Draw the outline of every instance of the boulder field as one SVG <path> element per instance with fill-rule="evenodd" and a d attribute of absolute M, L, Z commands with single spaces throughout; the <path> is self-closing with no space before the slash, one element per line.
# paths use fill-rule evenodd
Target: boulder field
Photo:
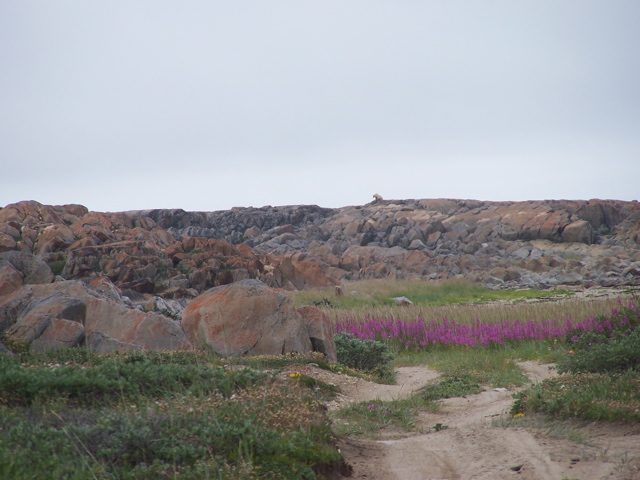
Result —
<path fill-rule="evenodd" d="M 335 355 L 331 328 L 318 311 L 293 308 L 283 291 L 316 287 L 338 287 L 350 280 L 377 278 L 434 280 L 463 278 L 495 288 L 540 288 L 638 285 L 640 281 L 640 203 L 611 200 L 495 202 L 469 200 L 429 199 L 421 200 L 377 200 L 369 204 L 332 209 L 315 206 L 248 207 L 214 212 L 187 212 L 179 209 L 134 211 L 110 213 L 92 212 L 82 205 L 44 205 L 35 201 L 18 202 L 0 209 L 0 334 L 29 344 L 34 350 L 82 344 L 103 352 L 132 349 L 186 349 L 205 347 L 224 355 L 321 351 L 331 358 Z M 217 331 L 231 332 L 226 315 L 236 327 L 233 340 L 221 339 Z M 287 325 L 276 333 L 275 324 Z"/>
<path fill-rule="evenodd" d="M 167 351 L 201 349 L 210 350 L 222 356 L 275 355 L 294 353 L 321 352 L 331 363 L 337 360 L 334 339 L 335 331 L 327 315 L 315 307 L 295 308 L 287 296 L 255 279 L 243 280 L 211 289 L 198 296 L 186 305 L 156 297 L 144 304 L 162 311 L 149 311 L 141 304 L 136 305 L 105 276 L 92 279 L 61 280 L 51 283 L 41 283 L 39 278 L 31 279 L 0 298 L 0 338 L 15 344 L 27 345 L 30 351 L 39 351 L 82 346 L 99 353 L 112 353 L 118 351 L 147 350 Z M 31 254 L 21 253 L 25 266 Z M 7 351 L 6 346 L 0 342 L 0 352 Z"/>
<path fill-rule="evenodd" d="M 177 239 L 198 236 L 250 247 L 256 252 L 289 261 L 297 268 L 288 278 L 296 278 L 296 288 L 305 287 L 302 272 L 311 272 L 312 264 L 330 278 L 352 280 L 374 278 L 399 278 L 444 279 L 460 277 L 495 288 L 550 288 L 562 285 L 590 285 L 613 286 L 639 283 L 640 275 L 640 203 L 611 200 L 557 200 L 514 202 L 487 202 L 472 200 L 424 199 L 420 200 L 378 200 L 368 204 L 332 209 L 310 206 L 253 207 L 214 212 L 188 212 L 181 210 L 151 210 L 134 212 L 138 216 L 149 218 Z M 281 272 L 286 271 L 285 262 L 280 264 Z"/>

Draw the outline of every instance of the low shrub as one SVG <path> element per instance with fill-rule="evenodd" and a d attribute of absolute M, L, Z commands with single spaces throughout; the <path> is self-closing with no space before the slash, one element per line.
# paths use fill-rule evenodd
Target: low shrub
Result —
<path fill-rule="evenodd" d="M 427 385 L 422 390 L 422 394 L 426 400 L 435 400 L 444 398 L 461 397 L 465 397 L 468 395 L 479 393 L 483 391 L 476 380 L 472 375 L 465 374 L 457 376 L 449 376 L 445 378 L 438 383 L 433 385 Z"/>
<path fill-rule="evenodd" d="M 55 353 L 0 356 L 0 478 L 52 480 L 63 478 L 70 480 L 109 479 L 136 480 L 166 479 L 179 480 L 213 479 L 224 480 L 285 479 L 308 480 L 319 478 L 320 472 L 334 473 L 346 468 L 338 449 L 320 397 L 334 393 L 330 386 L 302 377 L 284 380 L 273 375 L 240 366 L 220 367 L 217 358 L 203 354 L 138 352 L 105 356 L 59 351 Z"/>
<path fill-rule="evenodd" d="M 595 421 L 600 420 L 617 421 L 640 422 L 640 374 L 631 370 L 621 374 L 586 373 L 566 374 L 546 380 L 514 395 L 516 399 L 511 410 L 511 414 L 539 412 L 563 418 L 578 418 Z"/>
<path fill-rule="evenodd" d="M 621 373 L 627 370 L 640 368 L 640 328 L 629 333 L 615 332 L 608 338 L 604 338 L 596 332 L 586 332 L 569 345 L 571 349 L 559 363 L 558 368 L 559 373 L 567 372 L 572 373 Z"/>
<path fill-rule="evenodd" d="M 390 346 L 385 343 L 373 340 L 362 340 L 344 332 L 340 332 L 335 338 L 336 349 L 338 362 L 352 368 L 371 373 L 377 376 L 382 380 L 392 382 L 394 377 L 393 369 L 390 363 L 394 360 L 395 356 Z"/>
<path fill-rule="evenodd" d="M 52 398 L 64 398 L 76 404 L 110 404 L 120 400 L 135 400 L 140 397 L 159 398 L 179 391 L 202 396 L 216 392 L 229 397 L 237 388 L 245 388 L 262 380 L 266 373 L 246 368 L 231 371 L 224 368 L 205 365 L 174 363 L 156 363 L 163 358 L 151 353 L 147 359 L 143 353 L 129 356 L 96 359 L 97 363 L 89 368 L 84 365 L 70 364 L 62 364 L 54 362 L 40 364 L 41 368 L 24 368 L 19 361 L 9 357 L 0 359 L 0 390 L 3 394 L 0 398 L 0 404 L 25 406 Z"/>
<path fill-rule="evenodd" d="M 567 355 L 558 363 L 558 372 L 563 373 L 594 373 L 601 372 L 621 373 L 627 370 L 640 368 L 640 327 L 640 310 L 631 304 L 619 310 L 613 310 L 610 315 L 596 318 L 591 329 L 587 330 L 575 330 L 568 333 L 566 337 L 568 348 Z"/>

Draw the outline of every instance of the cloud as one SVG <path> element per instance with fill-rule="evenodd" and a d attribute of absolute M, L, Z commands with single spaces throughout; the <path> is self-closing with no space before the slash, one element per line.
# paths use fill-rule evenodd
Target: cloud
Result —
<path fill-rule="evenodd" d="M 0 59 L 5 73 L 0 78 L 0 205 L 26 199 L 83 203 L 94 209 L 111 210 L 187 205 L 189 209 L 223 209 L 234 205 L 315 203 L 330 206 L 367 201 L 375 191 L 385 196 L 499 199 L 612 197 L 630 200 L 638 197 L 632 174 L 638 172 L 640 148 L 640 68 L 635 60 L 640 53 L 640 3 L 585 1 L 394 2 L 369 1 L 305 3 L 240 1 L 234 2 L 56 1 L 6 2 L 0 6 Z M 215 184 L 215 194 L 205 193 L 209 183 Z"/>

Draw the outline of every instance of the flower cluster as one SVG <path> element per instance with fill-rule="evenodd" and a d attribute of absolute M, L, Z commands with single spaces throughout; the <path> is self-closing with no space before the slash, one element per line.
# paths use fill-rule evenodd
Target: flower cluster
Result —
<path fill-rule="evenodd" d="M 468 346 L 500 344 L 531 340 L 547 340 L 565 337 L 570 332 L 594 331 L 601 332 L 613 331 L 619 328 L 633 328 L 629 317 L 640 318 L 640 311 L 635 304 L 629 304 L 622 313 L 615 309 L 605 316 L 588 318 L 577 322 L 570 318 L 549 320 L 545 319 L 524 321 L 518 320 L 505 320 L 494 322 L 484 322 L 477 318 L 471 323 L 465 324 L 445 319 L 428 321 L 422 318 L 412 321 L 404 321 L 393 318 L 385 319 L 368 318 L 361 322 L 346 318 L 338 322 L 336 326 L 338 332 L 346 332 L 362 340 L 374 340 L 390 342 L 396 345 L 398 349 L 418 349 L 433 345 L 464 345 Z"/>
<path fill-rule="evenodd" d="M 377 405 L 373 403 L 367 406 L 368 410 L 378 414 L 385 415 L 390 415 L 390 411 L 386 409 L 382 409 L 377 406 Z"/>

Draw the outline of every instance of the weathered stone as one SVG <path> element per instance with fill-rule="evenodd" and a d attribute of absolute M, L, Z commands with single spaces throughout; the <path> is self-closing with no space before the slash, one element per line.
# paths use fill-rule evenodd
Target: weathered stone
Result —
<path fill-rule="evenodd" d="M 442 232 L 438 231 L 428 235 L 427 242 L 428 247 L 432 247 L 436 245 L 440 239 L 442 235 Z"/>
<path fill-rule="evenodd" d="M 124 344 L 133 344 L 142 349 L 159 350 L 182 350 L 192 348 L 178 324 L 165 316 L 129 308 L 122 300 L 114 299 L 110 288 L 103 288 L 108 280 L 103 278 L 97 285 L 103 287 L 94 289 L 80 281 L 58 282 L 46 285 L 26 285 L 8 296 L 0 298 L 0 326 L 10 337 L 21 341 L 32 342 L 45 335 L 44 339 L 35 348 L 48 345 L 56 339 L 57 343 L 72 342 L 80 333 L 64 322 L 55 322 L 59 319 L 81 324 L 87 337 L 96 332 L 103 334 Z M 45 334 L 53 324 L 55 329 Z M 63 333 L 56 332 L 62 328 Z"/>
<path fill-rule="evenodd" d="M 139 351 L 144 349 L 142 346 L 130 343 L 123 342 L 108 336 L 101 332 L 94 332 L 86 337 L 86 347 L 99 354 L 109 354 L 117 352 Z"/>
<path fill-rule="evenodd" d="M 276 268 L 280 270 L 284 279 L 289 282 L 296 289 L 301 290 L 309 288 L 324 287 L 330 287 L 340 283 L 335 279 L 330 277 L 316 264 L 304 261 L 294 261 L 289 257 L 285 257 L 278 264 Z"/>
<path fill-rule="evenodd" d="M 243 236 L 248 239 L 251 238 L 255 237 L 261 234 L 262 234 L 262 232 L 259 227 L 255 226 L 253 226 L 245 230 L 245 231 Z"/>
<path fill-rule="evenodd" d="M 567 225 L 562 232 L 561 236 L 563 242 L 576 242 L 588 244 L 592 244 L 594 236 L 592 226 L 585 220 L 578 220 Z"/>
<path fill-rule="evenodd" d="M 407 248 L 409 250 L 418 250 L 425 249 L 426 245 L 420 240 L 418 239 L 414 239 Z"/>
<path fill-rule="evenodd" d="M 584 262 L 592 284 L 639 284 L 638 276 L 623 273 L 627 265 L 640 260 L 640 203 L 608 200 L 569 201 L 485 202 L 470 200 L 426 199 L 422 200 L 398 200 L 327 210 L 316 206 L 249 207 L 217 212 L 187 212 L 180 210 L 163 210 L 117 213 L 97 213 L 80 206 L 48 206 L 33 202 L 20 202 L 0 210 L 0 249 L 29 253 L 41 252 L 46 263 L 66 261 L 61 276 L 68 279 L 106 275 L 116 285 L 164 296 L 179 296 L 194 289 L 198 292 L 245 278 L 257 278 L 273 286 L 299 289 L 314 284 L 319 272 L 336 282 L 344 278 L 451 278 L 459 275 L 475 279 L 486 278 L 475 273 L 478 268 L 488 272 L 493 268 L 526 267 L 522 260 L 539 259 L 545 267 L 547 257 L 561 258 L 562 253 L 553 253 L 561 244 L 573 251 L 585 247 L 579 254 L 582 258 L 595 260 Z M 277 267 L 285 257 L 315 266 L 296 269 L 292 278 Z M 611 250 L 608 255 L 625 261 L 607 268 L 600 268 L 595 261 L 605 247 Z M 528 257 L 513 256 L 512 244 L 529 249 Z M 430 253 L 451 259 L 446 263 L 429 256 L 411 257 L 411 253 Z M 556 273 L 544 270 L 535 273 L 540 277 L 553 277 Z M 550 242 L 544 248 L 530 247 L 536 242 Z M 355 253 L 351 247 L 372 249 Z M 515 286 L 518 281 L 512 279 L 508 286 Z M 579 267 L 562 264 L 570 270 Z"/>
<path fill-rule="evenodd" d="M 50 268 L 40 257 L 26 252 L 11 251 L 9 252 L 0 253 L 0 262 L 4 260 L 12 265 L 18 271 L 22 273 L 23 277 L 23 284 L 43 284 L 50 283 L 54 280 L 54 275 Z"/>
<path fill-rule="evenodd" d="M 18 249 L 18 244 L 16 240 L 11 236 L 5 233 L 0 233 L 0 252 L 5 252 L 14 250 Z"/>
<path fill-rule="evenodd" d="M 32 300 L 27 304 L 22 306 L 22 312 L 16 316 L 15 321 L 12 327 L 8 329 L 7 334 L 14 339 L 24 342 L 32 342 L 41 336 L 44 332 L 50 328 L 54 319 L 62 319 L 83 324 L 86 317 L 86 305 L 82 300 L 60 293 L 52 295 L 34 296 Z M 52 290 L 43 286 L 40 290 Z M 62 323 L 57 327 L 62 328 Z"/>
<path fill-rule="evenodd" d="M 349 237 L 353 237 L 354 236 L 360 232 L 365 222 L 364 218 L 350 222 L 345 228 L 344 231 L 345 236 Z"/>
<path fill-rule="evenodd" d="M 51 252 L 63 250 L 77 240 L 70 228 L 63 224 L 54 224 L 46 227 L 39 236 L 35 245 L 34 253 L 40 255 Z"/>
<path fill-rule="evenodd" d="M 512 268 L 496 267 L 490 271 L 491 276 L 504 282 L 507 282 L 517 280 L 521 277 L 518 271 Z"/>
<path fill-rule="evenodd" d="M 23 283 L 23 275 L 10 263 L 0 259 L 0 296 L 7 295 L 21 287 Z"/>
<path fill-rule="evenodd" d="M 312 345 L 312 350 L 323 353 L 329 362 L 337 362 L 337 353 L 334 338 L 336 334 L 334 324 L 324 312 L 318 308 L 313 306 L 305 306 L 297 309 L 298 313 L 300 314 L 308 336 Z"/>
<path fill-rule="evenodd" d="M 66 348 L 71 348 L 80 344 L 85 339 L 85 333 L 83 325 L 79 322 L 63 319 L 65 318 L 54 318 L 44 332 L 30 344 L 30 350 L 38 352 L 51 349 Z"/>
<path fill-rule="evenodd" d="M 271 289 L 258 280 L 245 280 L 236 283 L 211 289 L 192 300 L 184 310 L 182 326 L 190 342 L 198 348 L 208 348 L 223 356 L 265 355 L 275 355 L 293 352 L 305 353 L 312 351 L 312 345 L 300 315 L 286 296 Z"/>

